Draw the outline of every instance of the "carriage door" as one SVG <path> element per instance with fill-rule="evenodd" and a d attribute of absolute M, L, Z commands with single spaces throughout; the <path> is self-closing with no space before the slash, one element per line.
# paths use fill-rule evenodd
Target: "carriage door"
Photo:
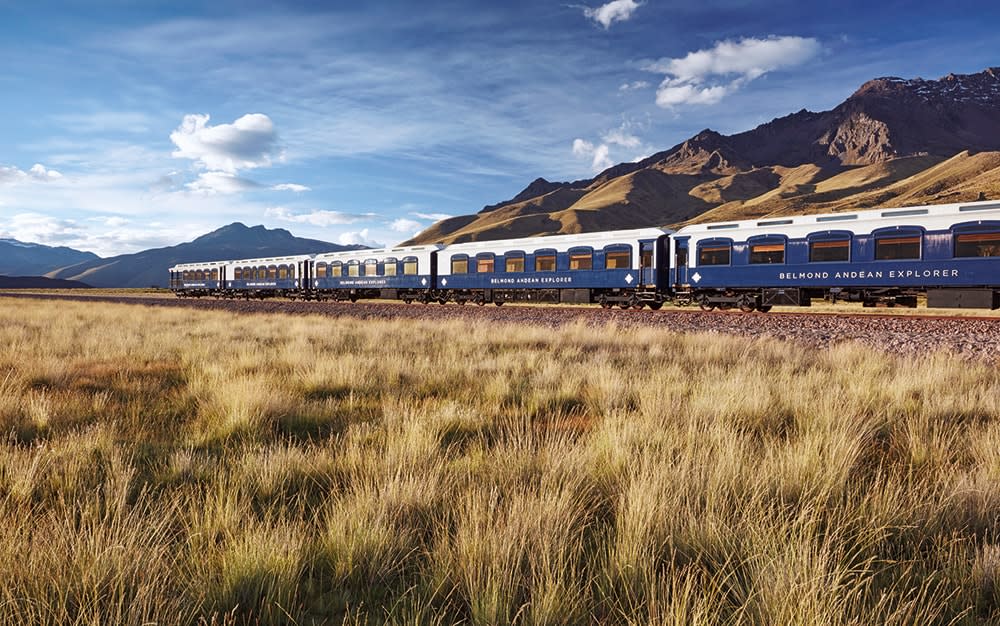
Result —
<path fill-rule="evenodd" d="M 309 261 L 300 261 L 298 264 L 298 274 L 299 280 L 297 283 L 301 289 L 308 289 L 310 285 L 308 272 L 309 270 Z"/>
<path fill-rule="evenodd" d="M 674 285 L 683 285 L 688 283 L 688 237 L 683 238 L 675 238 L 674 278 Z"/>
<path fill-rule="evenodd" d="M 647 287 L 655 287 L 656 285 L 653 258 L 654 260 L 654 241 L 644 241 L 640 243 L 640 277 L 641 275 L 640 285 Z"/>

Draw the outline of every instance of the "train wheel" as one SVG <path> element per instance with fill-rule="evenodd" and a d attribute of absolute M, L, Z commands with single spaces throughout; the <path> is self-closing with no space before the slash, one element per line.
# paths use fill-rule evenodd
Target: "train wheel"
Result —
<path fill-rule="evenodd" d="M 699 308 L 703 311 L 711 311 L 715 309 L 716 305 L 710 302 L 707 297 L 703 297 L 699 302 Z"/>
<path fill-rule="evenodd" d="M 445 298 L 440 298 L 439 297 L 438 302 L 440 305 L 444 305 L 446 304 L 448 300 Z"/>
<path fill-rule="evenodd" d="M 663 303 L 658 301 L 649 301 L 651 302 L 647 302 L 647 304 L 651 310 L 652 310 L 656 311 L 661 309 L 663 305 Z"/>
<path fill-rule="evenodd" d="M 494 301 L 494 304 L 498 307 L 502 306 L 504 303 L 504 301 Z"/>
<path fill-rule="evenodd" d="M 631 308 L 634 310 L 640 310 L 644 307 L 644 303 L 642 302 L 636 302 L 631 304 Z"/>
<path fill-rule="evenodd" d="M 403 298 L 403 302 L 406 304 L 410 304 L 412 303 L 412 299 L 410 298 Z"/>
<path fill-rule="evenodd" d="M 756 302 L 754 298 L 750 296 L 744 296 L 739 298 L 738 303 L 739 308 L 741 312 L 748 313 L 753 312 L 756 308 Z"/>
<path fill-rule="evenodd" d="M 768 312 L 772 309 L 772 305 L 765 305 L 757 308 L 757 310 L 763 313 L 767 313 Z"/>

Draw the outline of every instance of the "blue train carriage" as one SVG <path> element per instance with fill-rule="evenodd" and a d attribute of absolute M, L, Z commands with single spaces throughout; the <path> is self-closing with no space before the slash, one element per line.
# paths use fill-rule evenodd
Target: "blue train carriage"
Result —
<path fill-rule="evenodd" d="M 667 298 L 668 265 L 667 244 L 670 232 L 656 228 L 641 229 L 477 242 L 448 245 L 438 253 L 438 290 L 442 299 L 460 303 L 473 302 L 480 305 L 490 302 L 499 305 L 509 301 L 575 303 L 599 303 L 606 308 L 614 306 L 659 309 Z"/>
<path fill-rule="evenodd" d="M 227 261 L 225 267 L 226 285 L 222 295 L 231 298 L 257 298 L 261 299 L 278 296 L 293 298 L 307 297 L 310 288 L 309 277 L 311 255 L 294 255 L 288 256 L 272 257 Z"/>
<path fill-rule="evenodd" d="M 226 261 L 215 261 L 177 264 L 169 268 L 169 286 L 176 296 L 185 297 L 218 296 L 224 289 L 226 277 L 225 269 Z"/>
<path fill-rule="evenodd" d="M 789 217 L 685 226 L 672 237 L 671 254 L 674 261 L 671 280 L 678 298 L 691 300 L 705 309 L 738 307 L 745 311 L 770 309 L 774 305 L 808 306 L 813 298 L 859 301 L 865 305 L 916 306 L 918 293 L 926 293 L 929 307 L 999 308 L 1000 298 L 1000 202 L 973 202 L 965 203 Z"/>
<path fill-rule="evenodd" d="M 427 245 L 318 254 L 313 257 L 313 283 L 315 296 L 320 299 L 347 300 L 354 302 L 359 299 L 397 299 L 409 303 L 413 301 L 429 302 L 437 299 L 434 288 L 436 265 L 436 255 L 441 245 Z"/>

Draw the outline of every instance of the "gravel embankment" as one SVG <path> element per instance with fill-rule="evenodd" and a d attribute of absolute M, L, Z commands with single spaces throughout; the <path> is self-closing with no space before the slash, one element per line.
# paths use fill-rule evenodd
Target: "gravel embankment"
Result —
<path fill-rule="evenodd" d="M 1000 362 L 1000 318 L 949 318 L 914 316 L 788 313 L 703 312 L 696 309 L 674 309 L 667 307 L 660 311 L 606 310 L 590 307 L 544 306 L 494 306 L 379 303 L 328 303 L 285 301 L 198 300 L 155 297 L 135 297 L 16 294 L 5 293 L 0 296 L 116 302 L 148 306 L 165 306 L 249 313 L 313 314 L 364 319 L 468 320 L 472 321 L 557 326 L 580 322 L 597 325 L 613 323 L 621 327 L 647 326 L 667 329 L 678 332 L 708 332 L 752 337 L 767 336 L 822 347 L 846 341 L 857 341 L 879 351 L 915 356 L 946 348 L 967 358 Z"/>

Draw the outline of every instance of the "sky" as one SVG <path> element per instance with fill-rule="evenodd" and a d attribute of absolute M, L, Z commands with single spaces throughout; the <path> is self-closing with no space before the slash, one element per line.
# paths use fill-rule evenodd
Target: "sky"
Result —
<path fill-rule="evenodd" d="M 0 237 L 116 255 L 188 241 L 232 222 L 287 229 L 297 236 L 345 244 L 395 245 L 444 217 L 469 214 L 514 196 L 538 176 L 553 181 L 587 179 L 612 164 L 634 161 L 674 146 L 707 127 L 729 135 L 802 109 L 831 110 L 869 79 L 885 76 L 936 78 L 1000 66 L 1000 2 L 708 1 L 689 2 L 661 0 L 566 1 L 280 2 L 86 1 L 59 3 L 0 2 Z"/>

